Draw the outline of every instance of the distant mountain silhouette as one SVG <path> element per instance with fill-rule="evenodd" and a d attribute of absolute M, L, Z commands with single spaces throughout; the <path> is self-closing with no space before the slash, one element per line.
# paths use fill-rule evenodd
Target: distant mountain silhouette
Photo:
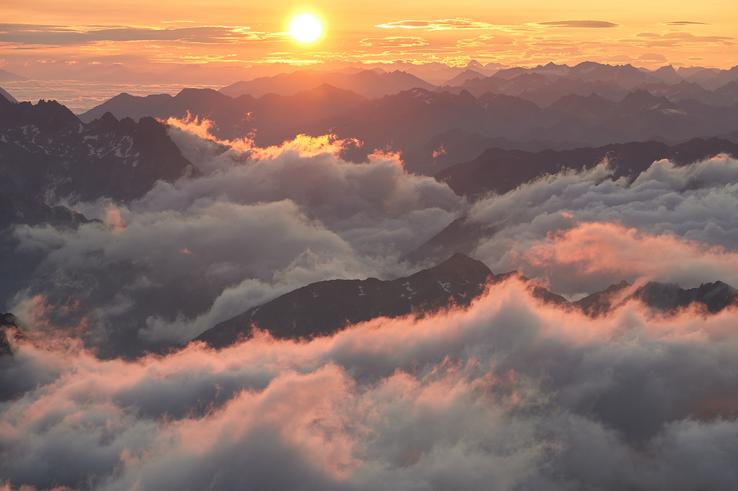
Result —
<path fill-rule="evenodd" d="M 400 71 L 385 72 L 381 70 L 364 70 L 350 73 L 344 72 L 305 69 L 268 77 L 262 77 L 249 81 L 240 81 L 223 88 L 221 92 L 233 97 L 244 95 L 259 97 L 266 94 L 291 95 L 318 87 L 325 84 L 338 88 L 351 91 L 364 96 L 372 98 L 395 93 L 413 88 L 420 88 L 433 89 L 432 85 L 409 73 Z"/>
<path fill-rule="evenodd" d="M 670 146 L 660 142 L 638 142 L 615 144 L 592 148 L 588 147 L 557 151 L 547 150 L 536 152 L 490 148 L 473 160 L 451 166 L 439 173 L 436 177 L 447 184 L 458 194 L 473 197 L 490 192 L 505 193 L 524 183 L 544 175 L 558 172 L 565 168 L 581 170 L 587 167 L 592 167 L 606 158 L 615 171 L 616 176 L 634 177 L 646 169 L 656 160 L 667 158 L 679 164 L 686 164 L 713 156 L 719 153 L 726 153 L 738 156 L 738 143 L 724 139 L 713 138 L 709 139 L 693 139 L 683 143 Z"/>
<path fill-rule="evenodd" d="M 107 111 L 122 119 L 126 117 L 137 119 L 147 116 L 165 119 L 171 117 L 183 118 L 189 115 L 210 119 L 215 123 L 214 134 L 220 138 L 231 139 L 243 137 L 255 131 L 257 144 L 268 145 L 277 144 L 300 133 L 324 133 L 330 129 L 330 118 L 349 111 L 367 100 L 352 92 L 324 84 L 289 96 L 269 94 L 256 98 L 246 95 L 233 98 L 211 89 L 184 89 L 175 96 L 165 95 L 155 95 L 143 97 L 121 94 L 81 115 L 82 121 L 90 121 L 100 117 Z"/>
<path fill-rule="evenodd" d="M 552 63 L 531 68 L 518 67 L 502 70 L 489 77 L 469 80 L 460 86 L 476 95 L 490 92 L 521 97 L 545 106 L 567 95 L 589 95 L 593 93 L 612 99 L 620 98 L 630 91 L 650 82 L 663 82 L 663 78 L 655 76 L 649 72 L 636 68 L 631 65 L 609 65 L 590 62 L 583 62 L 576 66 L 558 65 Z"/>
<path fill-rule="evenodd" d="M 252 325 L 256 325 L 278 338 L 306 338 L 332 333 L 347 325 L 382 316 L 395 317 L 414 313 L 419 315 L 445 307 L 451 304 L 467 305 L 484 290 L 487 283 L 493 276 L 485 264 L 458 253 L 434 267 L 414 274 L 408 277 L 387 281 L 371 278 L 364 280 L 333 280 L 317 282 L 293 291 L 217 325 L 196 338 L 216 347 L 226 346 L 249 333 Z"/>
<path fill-rule="evenodd" d="M 17 322 L 14 315 L 9 313 L 0 313 L 0 360 L 3 356 L 12 355 L 12 350 L 8 340 L 6 330 L 9 328 L 17 328 Z"/>
<path fill-rule="evenodd" d="M 709 90 L 714 90 L 732 81 L 738 80 L 738 65 L 727 70 L 723 70 L 711 68 L 694 67 L 682 68 L 676 70 L 685 80 L 699 84 Z"/>
<path fill-rule="evenodd" d="M 730 306 L 738 306 L 738 290 L 723 282 L 702 283 L 700 287 L 685 289 L 676 284 L 669 283 L 649 282 L 628 294 L 632 285 L 627 282 L 615 284 L 600 292 L 596 292 L 581 299 L 572 304 L 589 315 L 596 316 L 606 315 L 609 311 L 630 300 L 638 300 L 652 309 L 664 312 L 672 312 L 693 305 L 699 306 L 709 313 L 716 313 Z"/>
<path fill-rule="evenodd" d="M 637 68 L 630 65 L 610 65 L 591 62 L 584 62 L 575 66 L 559 65 L 551 63 L 530 68 L 517 67 L 501 70 L 489 77 L 470 79 L 459 86 L 477 96 L 489 92 L 520 97 L 530 100 L 542 106 L 546 106 L 567 95 L 577 95 L 586 96 L 594 94 L 613 100 L 620 99 L 630 91 L 643 89 L 655 92 L 670 92 L 670 86 L 681 86 L 682 91 L 688 87 L 693 86 L 691 94 L 701 96 L 738 79 L 738 70 L 712 70 L 704 69 L 688 74 L 669 66 L 652 71 Z M 676 91 L 673 95 L 678 99 L 686 99 L 690 93 Z M 702 89 L 702 93 L 694 88 Z"/>
<path fill-rule="evenodd" d="M 451 87 L 462 86 L 466 83 L 472 80 L 485 78 L 486 76 L 482 73 L 478 71 L 471 69 L 467 69 L 459 73 L 444 83 L 443 86 L 449 86 Z"/>
<path fill-rule="evenodd" d="M 448 167 L 437 174 L 435 178 L 446 183 L 457 193 L 473 200 L 491 192 L 500 194 L 510 191 L 523 184 L 541 176 L 556 173 L 566 168 L 579 170 L 592 167 L 607 157 L 616 177 L 624 176 L 632 179 L 646 169 L 656 160 L 667 158 L 678 164 L 687 164 L 722 153 L 738 156 L 738 142 L 724 139 L 713 138 L 709 139 L 695 139 L 672 146 L 659 142 L 635 142 L 623 144 L 614 144 L 592 148 L 588 147 L 557 151 L 547 150 L 536 152 L 490 148 L 473 160 Z M 483 224 L 469 222 L 461 216 L 419 247 L 406 255 L 407 259 L 414 262 L 439 259 L 454 253 L 471 253 L 480 238 L 493 234 L 495 229 Z"/>
<path fill-rule="evenodd" d="M 0 285 L 0 301 L 4 301 L 21 288 L 20 283 L 43 257 L 32 251 L 17 250 L 17 237 L 8 229 L 18 224 L 35 225 L 48 224 L 60 228 L 73 228 L 90 221 L 83 215 L 53 202 L 62 198 L 90 201 L 105 197 L 121 201 L 127 201 L 143 195 L 159 180 L 172 181 L 195 170 L 168 135 L 166 127 L 151 118 L 143 118 L 136 122 L 131 119 L 118 120 L 109 113 L 90 123 L 84 124 L 64 106 L 54 101 L 40 101 L 37 105 L 26 102 L 14 104 L 0 97 L 0 269 L 4 277 Z"/>
<path fill-rule="evenodd" d="M 188 113 L 214 120 L 216 136 L 230 138 L 254 135 L 258 145 L 276 144 L 302 133 L 317 135 L 332 132 L 340 137 L 358 138 L 364 142 L 365 154 L 376 148 L 399 150 L 410 172 L 431 175 L 452 164 L 472 158 L 491 144 L 509 149 L 534 150 L 545 148 L 560 149 L 648 140 L 657 140 L 672 144 L 696 137 L 710 137 L 727 134 L 738 126 L 738 104 L 716 105 L 691 99 L 672 101 L 668 97 L 643 90 L 624 92 L 616 101 L 592 92 L 586 95 L 566 94 L 544 108 L 522 97 L 495 93 L 485 93 L 476 97 L 466 90 L 451 92 L 415 88 L 379 98 L 367 99 L 353 93 L 327 85 L 320 86 L 291 96 L 268 95 L 257 98 L 245 95 L 234 99 L 212 90 L 186 89 L 176 96 L 135 97 L 122 94 L 82 115 L 83 121 L 90 121 L 108 110 L 119 117 L 182 117 Z M 734 85 L 727 85 L 720 94 L 702 97 L 731 102 Z M 525 77 L 546 78 L 542 73 L 524 73 Z"/>
<path fill-rule="evenodd" d="M 71 195 L 84 200 L 92 200 L 103 196 L 121 200 L 131 199 L 140 196 L 150 189 L 157 180 L 174 180 L 193 168 L 169 137 L 164 126 L 151 118 L 143 118 L 137 122 L 130 119 L 119 120 L 108 113 L 98 120 L 84 124 L 64 106 L 54 101 L 41 101 L 35 105 L 27 102 L 13 104 L 2 99 L 0 103 L 0 170 L 5 186 L 15 187 L 18 194 L 34 197 L 50 192 L 60 197 Z M 6 194 L 12 191 L 3 189 Z"/>
<path fill-rule="evenodd" d="M 0 96 L 10 102 L 14 103 L 18 102 L 13 96 L 1 87 L 0 88 Z"/>
<path fill-rule="evenodd" d="M 27 78 L 12 72 L 6 70 L 0 69 L 0 82 L 16 81 L 20 81 L 25 80 Z"/>

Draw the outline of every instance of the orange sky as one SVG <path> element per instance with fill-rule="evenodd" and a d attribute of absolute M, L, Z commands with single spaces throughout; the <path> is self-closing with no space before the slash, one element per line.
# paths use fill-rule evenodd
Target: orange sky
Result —
<path fill-rule="evenodd" d="M 462 65 L 473 59 L 506 64 L 573 63 L 586 60 L 654 67 L 666 64 L 729 67 L 738 63 L 738 6 L 734 0 L 704 0 L 700 2 L 624 0 L 613 2 L 528 0 L 506 1 L 381 0 L 352 2 L 318 0 L 308 3 L 282 1 L 184 0 L 100 0 L 96 2 L 76 0 L 4 0 L 0 5 L 0 66 L 31 76 L 46 77 L 116 64 L 137 71 L 153 70 L 153 66 L 202 65 L 214 73 L 252 65 L 265 67 L 277 62 L 301 63 L 338 62 L 438 61 Z M 291 14 L 307 9 L 318 13 L 325 20 L 326 36 L 316 45 L 300 46 L 282 33 Z"/>

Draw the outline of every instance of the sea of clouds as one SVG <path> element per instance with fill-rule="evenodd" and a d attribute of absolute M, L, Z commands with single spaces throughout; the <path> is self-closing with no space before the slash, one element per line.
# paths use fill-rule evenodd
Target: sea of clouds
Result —
<path fill-rule="evenodd" d="M 719 279 L 738 286 L 738 160 L 723 156 L 681 167 L 658 161 L 632 182 L 613 179 L 606 162 L 582 172 L 564 172 L 470 204 L 434 179 L 408 174 L 395 154 L 375 153 L 363 164 L 342 159 L 345 142 L 329 137 L 297 139 L 276 147 L 256 148 L 247 142 L 215 142 L 202 124 L 173 124 L 170 132 L 199 171 L 172 183 L 159 183 L 143 197 L 130 203 L 74 203 L 73 207 L 98 220 L 73 229 L 19 226 L 13 231 L 21 249 L 44 257 L 11 305 L 24 328 L 10 334 L 14 355 L 0 357 L 0 480 L 5 488 L 142 489 L 543 490 L 620 489 L 738 489 L 738 310 L 731 308 L 713 316 L 692 308 L 668 315 L 654 314 L 634 300 L 597 319 L 538 301 L 517 277 L 492 286 L 467 309 L 452 308 L 424 318 L 378 319 L 311 341 L 277 340 L 259 332 L 251 339 L 217 352 L 197 343 L 173 350 L 214 324 L 307 282 L 330 278 L 397 277 L 418 269 L 402 258 L 459 217 L 479 226 L 472 253 L 497 272 L 515 270 L 573 297 L 621 281 L 674 281 L 686 286 Z"/>
<path fill-rule="evenodd" d="M 330 336 L 303 342 L 271 339 L 266 333 L 218 352 L 197 344 L 164 356 L 150 355 L 136 360 L 100 359 L 71 339 L 29 338 L 14 341 L 16 355 L 0 359 L 6 401 L 0 405 L 0 475 L 14 485 L 27 484 L 42 489 L 60 486 L 83 489 L 353 489 L 360 490 L 481 489 L 734 489 L 738 484 L 738 311 L 733 309 L 705 318 L 697 310 L 656 318 L 636 303 L 627 304 L 604 318 L 594 319 L 537 302 L 517 279 L 492 287 L 467 310 L 452 310 L 422 319 L 377 319 Z"/>
<path fill-rule="evenodd" d="M 112 354 L 130 353 L 186 341 L 218 323 L 287 291 L 317 280 L 342 278 L 395 277 L 414 271 L 400 256 L 423 243 L 455 218 L 467 204 L 446 186 L 430 178 L 407 174 L 395 154 L 374 153 L 366 163 L 351 163 L 340 157 L 343 142 L 329 137 L 299 137 L 278 147 L 254 148 L 246 142 L 230 142 L 228 147 L 202 137 L 200 125 L 172 127 L 172 135 L 200 172 L 172 183 L 159 183 L 144 197 L 129 203 L 100 202 L 72 204 L 78 210 L 100 221 L 65 230 L 47 226 L 18 226 L 14 231 L 21 251 L 45 258 L 34 272 L 29 286 L 17 295 L 12 311 L 33 314 L 38 304 L 58 312 L 58 322 L 88 325 L 87 341 Z"/>

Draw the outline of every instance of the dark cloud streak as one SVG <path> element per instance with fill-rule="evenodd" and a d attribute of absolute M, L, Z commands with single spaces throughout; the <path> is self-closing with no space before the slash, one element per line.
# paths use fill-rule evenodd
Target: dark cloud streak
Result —
<path fill-rule="evenodd" d="M 540 25 L 551 27 L 574 28 L 613 28 L 618 26 L 618 24 L 606 21 L 592 20 L 563 20 L 561 21 L 555 21 L 541 22 Z"/>
<path fill-rule="evenodd" d="M 251 31 L 248 27 L 238 26 L 200 26 L 158 29 L 152 28 L 124 27 L 102 27 L 92 26 L 84 27 L 78 30 L 67 27 L 50 25 L 16 24 L 0 24 L 0 43 L 14 43 L 24 45 L 75 45 L 100 42 L 169 41 L 179 41 L 208 44 L 229 43 L 263 39 L 269 35 Z"/>

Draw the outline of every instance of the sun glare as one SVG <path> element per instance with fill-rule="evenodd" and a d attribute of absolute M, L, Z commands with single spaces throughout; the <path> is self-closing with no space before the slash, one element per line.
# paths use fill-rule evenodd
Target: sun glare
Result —
<path fill-rule="evenodd" d="M 295 16 L 289 23 L 289 32 L 293 39 L 301 43 L 312 43 L 318 40 L 322 34 L 323 28 L 321 21 L 316 15 L 308 13 L 303 13 Z"/>

